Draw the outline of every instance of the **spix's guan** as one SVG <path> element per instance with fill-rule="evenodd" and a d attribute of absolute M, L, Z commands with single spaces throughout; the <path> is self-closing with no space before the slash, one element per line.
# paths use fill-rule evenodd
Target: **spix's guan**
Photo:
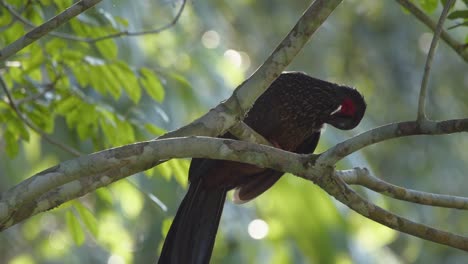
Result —
<path fill-rule="evenodd" d="M 365 101 L 359 92 L 352 88 L 313 78 L 303 73 L 297 72 L 289 72 L 282 74 L 275 80 L 264 94 L 260 96 L 246 116 L 244 122 L 268 140 L 275 146 L 285 150 L 300 153 L 312 153 L 315 149 L 319 140 L 321 127 L 327 123 L 337 128 L 345 130 L 351 129 L 358 125 L 364 114 L 366 107 Z M 165 241 L 159 261 L 160 264 L 202 264 L 209 263 L 227 191 L 236 188 L 234 199 L 238 202 L 244 202 L 253 199 L 271 187 L 283 174 L 282 172 L 237 162 L 205 159 L 192 159 L 189 171 L 189 189 L 179 208 Z M 231 134 L 227 133 L 222 138 L 234 138 Z"/>

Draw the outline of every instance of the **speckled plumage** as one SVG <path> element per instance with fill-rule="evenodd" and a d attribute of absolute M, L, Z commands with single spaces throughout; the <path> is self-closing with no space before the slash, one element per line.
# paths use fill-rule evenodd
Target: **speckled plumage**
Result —
<path fill-rule="evenodd" d="M 360 122 L 365 111 L 366 105 L 362 96 L 353 88 L 342 86 L 313 78 L 303 73 L 297 72 L 282 73 L 256 102 L 245 118 L 244 122 L 276 146 L 285 150 L 301 153 L 312 153 L 318 142 L 322 126 L 326 123 L 330 124 L 340 129 L 352 129 Z M 166 264 L 209 263 L 214 242 L 227 191 L 237 187 L 236 198 L 242 201 L 246 201 L 254 198 L 270 188 L 281 176 L 282 172 L 241 163 L 221 160 L 193 159 L 189 171 L 190 187 L 178 210 L 165 242 L 159 261 Z M 229 133 L 221 137 L 234 138 Z"/>

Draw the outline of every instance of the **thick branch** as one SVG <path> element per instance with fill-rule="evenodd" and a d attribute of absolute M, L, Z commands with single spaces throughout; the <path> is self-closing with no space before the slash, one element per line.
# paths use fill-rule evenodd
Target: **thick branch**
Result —
<path fill-rule="evenodd" d="M 161 160 L 182 156 L 171 156 L 171 152 L 162 152 L 166 154 L 163 158 L 152 153 L 165 150 L 159 144 L 170 141 L 157 140 L 129 145 L 92 154 L 62 163 L 55 167 L 40 173 L 26 180 L 4 193 L 0 195 L 0 223 L 3 223 L 16 208 L 29 201 L 39 201 L 38 197 L 66 183 L 77 184 L 81 187 L 74 193 L 69 195 L 67 199 L 73 199 L 107 185 L 126 176 L 151 168 Z M 445 134 L 468 131 L 468 119 L 457 119 L 439 122 L 428 121 L 420 124 L 414 121 L 386 125 L 361 134 L 337 145 L 324 153 L 318 158 L 318 162 L 332 166 L 343 157 L 355 151 L 371 144 L 395 137 L 423 134 Z M 185 148 L 194 144 L 195 148 L 192 153 L 189 148 L 181 150 L 185 157 L 198 157 L 205 150 L 210 153 L 207 148 L 211 145 L 207 143 L 201 147 L 195 141 L 181 144 Z M 251 157 L 244 153 L 241 162 L 252 163 L 266 167 L 264 163 L 257 163 L 259 157 Z M 255 149 L 254 153 L 267 147 L 271 156 L 281 150 L 265 146 L 258 146 L 260 149 Z M 60 197 L 56 197 L 57 201 L 52 203 L 55 207 L 65 200 Z M 229 159 L 229 156 L 215 157 L 221 159 Z M 176 147 L 172 147 L 165 151 L 174 151 Z M 290 167 L 284 167 L 287 172 Z M 418 125 L 427 125 L 422 128 Z M 144 152 L 145 146 L 148 151 Z M 80 181 L 83 181 L 82 187 Z"/>
<path fill-rule="evenodd" d="M 367 188 L 384 195 L 397 199 L 414 203 L 432 206 L 460 209 L 468 210 L 468 198 L 456 196 L 430 193 L 409 189 L 394 185 L 384 181 L 370 174 L 369 170 L 358 168 L 353 168 L 355 169 L 340 171 L 336 174 L 345 182 L 350 185 L 359 185 Z"/>
<path fill-rule="evenodd" d="M 360 214 L 394 229 L 429 240 L 461 249 L 468 250 L 468 239 L 423 225 L 415 223 L 386 211 L 364 200 L 347 187 L 341 180 L 330 176 L 334 169 L 326 164 L 314 163 L 316 155 L 301 155 L 262 145 L 253 144 L 248 142 L 214 138 L 196 137 L 157 140 L 134 144 L 89 155 L 65 162 L 36 175 L 4 194 L 0 198 L 0 231 L 20 221 L 40 212 L 48 210 L 88 192 L 85 187 L 97 188 L 123 177 L 151 167 L 157 159 L 181 158 L 190 156 L 204 158 L 232 160 L 290 172 L 313 181 L 339 200 Z M 39 196 L 33 192 L 50 182 L 58 182 L 68 177 L 65 184 L 58 187 Z M 90 175 L 80 179 L 79 175 Z M 32 195 L 39 198 L 31 199 Z"/>
<path fill-rule="evenodd" d="M 281 170 L 300 171 L 310 160 L 311 156 L 307 156 L 291 153 L 272 147 L 241 141 L 203 137 L 188 137 L 182 138 L 163 139 L 138 143 L 99 152 L 67 161 L 39 173 L 21 183 L 0 195 L 0 231 L 24 219 L 43 211 L 49 210 L 67 201 L 81 196 L 91 191 L 138 172 L 151 168 L 160 160 L 191 157 L 233 160 Z"/>
<path fill-rule="evenodd" d="M 58 15 L 52 18 L 41 25 L 33 29 L 24 35 L 24 36 L 10 44 L 0 51 L 0 62 L 6 60 L 6 59 L 37 40 L 71 19 L 102 1 L 103 0 L 81 0 L 64 11 Z"/>

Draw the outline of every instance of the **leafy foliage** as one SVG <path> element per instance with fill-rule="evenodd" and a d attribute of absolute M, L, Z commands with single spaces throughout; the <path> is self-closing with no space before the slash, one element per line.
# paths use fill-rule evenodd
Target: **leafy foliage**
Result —
<path fill-rule="evenodd" d="M 149 134 L 153 132 L 155 125 L 141 120 L 132 119 L 124 112 L 126 109 L 118 107 L 118 101 L 126 103 L 127 97 L 131 101 L 128 107 L 137 106 L 141 101 L 144 93 L 160 103 L 164 101 L 164 88 L 155 71 L 145 67 L 129 66 L 126 61 L 119 59 L 119 48 L 116 39 L 110 39 L 94 42 L 90 39 L 125 30 L 127 24 L 124 18 L 115 17 L 101 8 L 81 15 L 65 26 L 67 34 L 42 40 L 28 47 L 7 61 L 2 75 L 21 113 L 29 120 L 46 133 L 54 134 L 55 123 L 62 118 L 66 121 L 67 129 L 76 131 L 81 141 L 101 142 L 93 150 L 135 142 L 135 133 Z M 3 123 L 11 124 L 2 133 L 7 143 L 6 152 L 13 158 L 18 152 L 17 146 L 20 140 L 28 140 L 30 131 L 24 125 L 23 121 L 14 113 L 10 107 L 2 106 L 0 113 Z M 41 23 L 47 19 L 46 12 L 58 12 L 69 6 L 71 1 L 44 2 L 41 8 L 35 4 L 21 6 L 22 1 L 11 1 L 10 8 L 19 7 L 24 8 L 24 19 L 35 24 Z M 1 25 L 12 23 L 0 38 L 0 45 L 4 46 L 21 37 L 30 27 L 26 24 L 12 18 L 10 12 L 5 12 L 8 16 L 2 16 Z M 83 37 L 80 42 L 68 36 Z M 153 130 L 145 130 L 148 124 L 152 126 Z"/>

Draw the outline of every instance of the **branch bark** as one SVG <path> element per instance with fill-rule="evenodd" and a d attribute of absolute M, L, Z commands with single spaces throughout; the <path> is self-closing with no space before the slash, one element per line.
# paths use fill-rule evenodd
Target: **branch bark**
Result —
<path fill-rule="evenodd" d="M 392 198 L 414 203 L 431 206 L 468 210 L 468 198 L 456 196 L 431 193 L 424 192 L 410 189 L 391 184 L 380 179 L 374 176 L 367 169 L 355 168 L 354 169 L 337 172 L 337 175 L 345 182 L 350 185 L 359 185 Z"/>
<path fill-rule="evenodd" d="M 426 240 L 446 245 L 466 251 L 468 251 L 468 237 L 466 237 L 433 228 L 426 225 L 414 222 L 397 215 L 389 212 L 369 202 L 361 197 L 354 191 L 345 184 L 341 178 L 335 176 L 330 170 L 329 174 L 324 174 L 314 182 L 331 195 L 351 209 L 363 216 L 388 227 Z"/>
<path fill-rule="evenodd" d="M 329 149 L 321 155 L 318 161 L 332 165 L 348 155 L 367 146 L 386 140 L 405 136 L 422 135 L 438 135 L 455 133 L 468 131 L 468 118 L 456 119 L 441 121 L 431 121 L 427 120 L 422 122 L 414 121 L 401 122 L 388 124 L 362 133 Z"/>

